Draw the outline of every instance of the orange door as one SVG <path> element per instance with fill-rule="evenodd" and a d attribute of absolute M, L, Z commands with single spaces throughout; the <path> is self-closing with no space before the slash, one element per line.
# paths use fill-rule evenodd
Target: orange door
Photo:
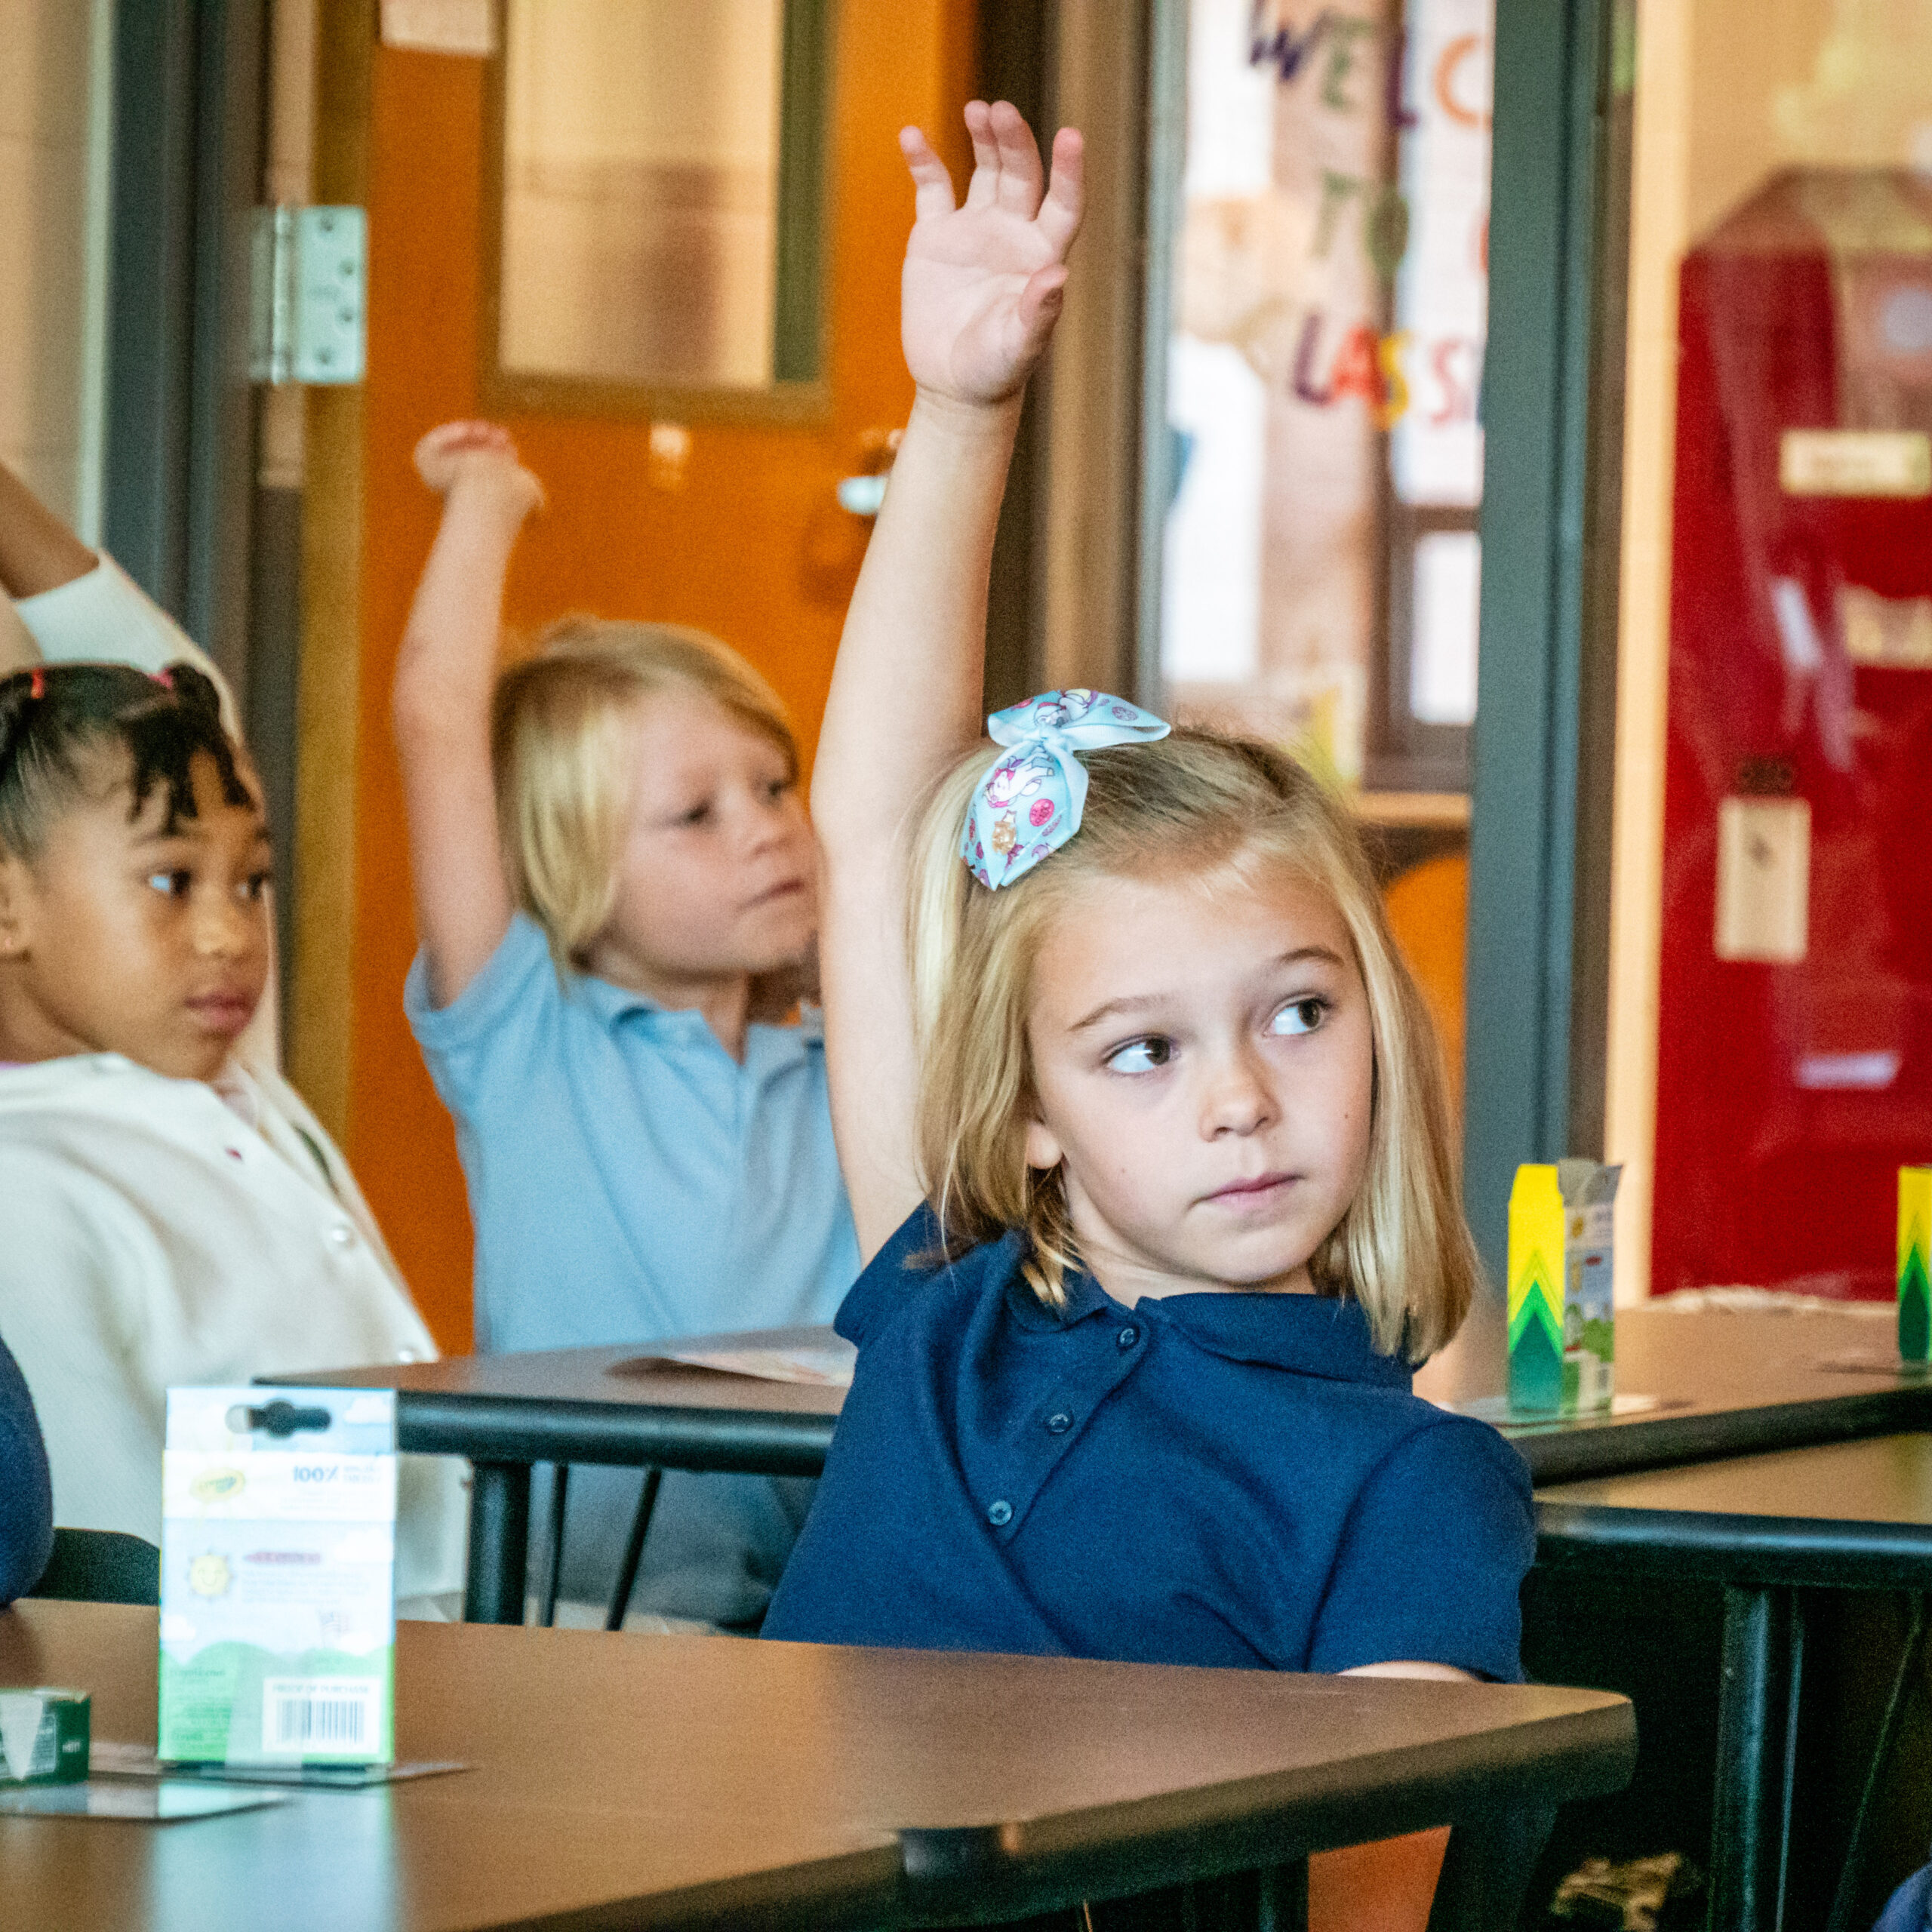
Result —
<path fill-rule="evenodd" d="M 973 0 L 855 0 L 837 8 L 826 217 L 829 404 L 819 420 L 764 426 L 691 424 L 682 466 L 651 458 L 651 424 L 641 420 L 521 415 L 509 420 L 550 495 L 549 511 L 530 526 L 510 580 L 507 614 L 512 635 L 569 611 L 695 623 L 745 652 L 791 706 L 809 761 L 843 616 L 869 527 L 837 506 L 835 484 L 855 466 L 866 433 L 903 423 L 911 401 L 897 338 L 899 267 L 912 198 L 897 151 L 896 132 L 905 123 L 959 129 L 959 108 L 972 90 L 976 9 Z M 365 189 L 371 226 L 368 378 L 361 396 L 359 659 L 356 696 L 351 941 L 331 989 L 321 968 L 306 974 L 297 1023 L 307 1030 L 291 1056 L 298 1078 L 342 1046 L 326 1036 L 339 1021 L 346 1055 L 337 1062 L 347 1152 L 438 1340 L 452 1351 L 469 1344 L 471 1234 L 451 1123 L 432 1089 L 409 1032 L 400 1002 L 414 944 L 399 777 L 387 721 L 388 691 L 395 655 L 417 574 L 432 537 L 435 505 L 414 479 L 410 451 L 418 436 L 439 421 L 478 413 L 485 70 L 476 59 L 377 48 L 369 54 Z M 326 722 L 304 718 L 305 752 Z M 964 139 L 948 149 L 956 174 L 964 168 Z"/>

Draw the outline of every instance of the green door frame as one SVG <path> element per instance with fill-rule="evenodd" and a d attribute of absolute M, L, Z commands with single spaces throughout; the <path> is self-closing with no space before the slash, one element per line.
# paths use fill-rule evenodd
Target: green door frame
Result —
<path fill-rule="evenodd" d="M 1608 857 L 1609 757 L 1614 721 L 1623 290 L 1627 250 L 1628 171 L 1617 165 L 1631 80 L 1627 12 L 1619 22 L 1615 0 L 1497 0 L 1487 361 L 1478 706 L 1475 729 L 1466 990 L 1465 1207 L 1493 1281 L 1505 1275 L 1508 1195 L 1518 1163 L 1601 1152 Z"/>

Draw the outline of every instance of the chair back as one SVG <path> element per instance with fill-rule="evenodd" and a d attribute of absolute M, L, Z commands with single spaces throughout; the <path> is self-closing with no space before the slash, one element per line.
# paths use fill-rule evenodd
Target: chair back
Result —
<path fill-rule="evenodd" d="M 29 1597 L 158 1607 L 160 1598 L 160 1552 L 154 1546 L 132 1534 L 108 1531 L 56 1527 L 51 1558 L 36 1585 L 26 1594 Z"/>

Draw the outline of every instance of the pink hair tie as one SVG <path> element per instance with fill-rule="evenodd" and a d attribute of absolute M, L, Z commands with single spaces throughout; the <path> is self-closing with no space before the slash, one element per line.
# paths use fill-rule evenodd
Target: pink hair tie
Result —
<path fill-rule="evenodd" d="M 30 679 L 30 697 L 33 700 L 38 701 L 44 698 L 45 689 L 45 673 L 43 667 L 35 666 L 32 670 Z"/>
<path fill-rule="evenodd" d="M 165 668 L 160 671 L 150 674 L 152 680 L 166 691 L 171 692 L 175 689 L 174 681 L 171 671 Z"/>

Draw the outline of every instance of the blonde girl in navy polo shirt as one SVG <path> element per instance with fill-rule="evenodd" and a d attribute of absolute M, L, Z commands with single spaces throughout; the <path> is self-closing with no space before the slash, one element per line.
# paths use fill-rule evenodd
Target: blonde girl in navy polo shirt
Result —
<path fill-rule="evenodd" d="M 1522 1463 L 1494 1431 L 1414 1397 L 1410 1371 L 1456 1331 L 1478 1274 L 1459 1206 L 1444 1080 L 1425 1010 L 1390 937 L 1372 874 L 1343 811 L 1275 748 L 1166 725 L 1104 693 L 1053 692 L 977 726 L 989 560 L 1023 386 L 1057 316 L 1081 204 L 1079 137 L 1060 134 L 1045 194 L 1031 133 L 1010 105 L 968 107 L 976 167 L 964 207 L 921 135 L 901 137 L 918 195 L 903 285 L 903 342 L 918 394 L 848 620 L 823 731 L 811 803 L 821 838 L 823 966 L 834 1124 L 867 1267 L 838 1317 L 860 1353 L 817 1500 L 764 1626 L 774 1638 L 1305 1670 L 1509 1678 L 1519 1675 L 1517 1591 L 1534 1546 Z M 1440 1834 L 1326 1863 L 1314 1876 L 1315 1922 L 1352 1923 L 1355 1887 L 1394 1924 L 1426 1917 Z"/>

